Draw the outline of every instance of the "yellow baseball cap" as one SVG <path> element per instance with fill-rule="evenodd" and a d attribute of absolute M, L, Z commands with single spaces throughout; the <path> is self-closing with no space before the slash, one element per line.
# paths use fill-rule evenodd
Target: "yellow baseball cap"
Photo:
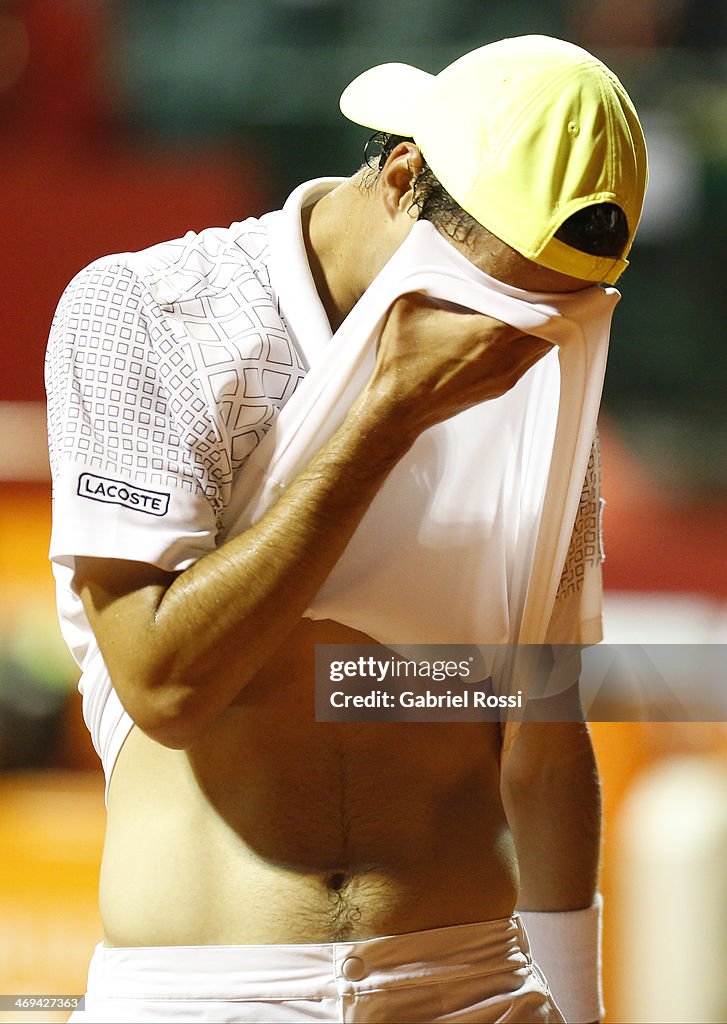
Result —
<path fill-rule="evenodd" d="M 574 44 L 546 36 L 532 35 L 500 40 L 465 54 L 436 76 L 404 64 L 383 64 L 362 73 L 343 92 L 339 105 L 347 118 L 374 130 L 413 138 L 439 181 L 461 207 L 495 235 L 532 261 L 581 279 L 614 283 L 628 264 L 626 259 L 641 215 L 647 180 L 647 154 L 642 128 L 630 98 L 616 76 L 598 59 Z M 599 257 L 582 252 L 553 237 L 564 221 L 580 209 L 596 203 L 614 203 L 623 209 L 630 233 L 623 258 Z"/>

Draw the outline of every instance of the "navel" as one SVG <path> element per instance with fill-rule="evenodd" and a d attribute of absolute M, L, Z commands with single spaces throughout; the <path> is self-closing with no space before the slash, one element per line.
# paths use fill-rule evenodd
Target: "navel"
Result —
<path fill-rule="evenodd" d="M 336 892 L 340 892 L 350 883 L 351 879 L 347 873 L 340 871 L 329 874 L 325 881 L 326 887 L 330 890 Z"/>

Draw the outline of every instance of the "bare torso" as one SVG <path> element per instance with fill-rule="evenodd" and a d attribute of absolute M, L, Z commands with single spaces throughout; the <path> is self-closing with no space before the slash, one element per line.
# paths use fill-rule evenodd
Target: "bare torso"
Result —
<path fill-rule="evenodd" d="M 499 793 L 499 727 L 493 724 L 331 724 L 314 722 L 314 643 L 366 642 L 368 638 L 336 623 L 303 620 L 277 654 L 193 747 L 183 751 L 160 746 L 134 727 L 117 760 L 110 787 L 107 834 L 101 876 L 101 910 L 108 945 L 175 945 L 321 942 L 360 938 L 505 917 L 513 912 L 517 895 L 517 865 Z"/>

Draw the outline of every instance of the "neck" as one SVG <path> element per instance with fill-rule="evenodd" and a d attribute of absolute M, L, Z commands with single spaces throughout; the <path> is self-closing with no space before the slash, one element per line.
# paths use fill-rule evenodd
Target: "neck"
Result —
<path fill-rule="evenodd" d="M 347 180 L 316 202 L 302 211 L 302 229 L 308 260 L 315 285 L 333 331 L 335 332 L 386 261 L 377 256 L 378 249 L 373 240 L 376 236 L 370 223 L 371 203 L 354 178 Z"/>

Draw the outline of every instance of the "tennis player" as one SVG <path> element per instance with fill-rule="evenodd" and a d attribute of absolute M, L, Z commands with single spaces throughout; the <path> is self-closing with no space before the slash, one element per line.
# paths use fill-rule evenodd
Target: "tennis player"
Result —
<path fill-rule="evenodd" d="M 374 373 L 336 430 L 258 522 L 237 534 L 230 528 L 245 467 L 315 359 L 422 219 L 474 267 L 524 294 L 567 295 L 618 279 L 635 236 L 646 183 L 646 153 L 638 118 L 618 78 L 582 48 L 547 37 L 529 35 L 477 48 L 435 76 L 401 64 L 371 68 L 347 87 L 342 103 L 346 115 L 378 133 L 378 155 L 349 178 L 304 183 L 278 212 L 96 261 L 70 282 L 57 309 L 47 355 L 50 448 L 54 483 L 53 561 L 63 633 L 82 670 L 84 713 L 107 777 L 108 823 L 99 885 L 104 939 L 93 954 L 82 1021 L 377 1021 L 586 1022 L 599 1020 L 599 790 L 587 727 L 577 722 L 523 725 L 502 768 L 499 724 L 327 724 L 313 720 L 314 646 L 376 641 L 361 628 L 307 613 L 385 481 L 427 430 L 475 406 L 508 394 L 552 346 L 484 314 L 463 313 L 412 293 L 395 302 L 382 331 Z M 591 462 L 558 597 L 548 611 L 561 643 L 598 640 L 598 619 L 584 611 L 581 565 L 597 574 L 598 466 Z M 414 594 L 396 594 L 403 615 Z M 370 568 L 386 556 L 373 543 Z"/>

